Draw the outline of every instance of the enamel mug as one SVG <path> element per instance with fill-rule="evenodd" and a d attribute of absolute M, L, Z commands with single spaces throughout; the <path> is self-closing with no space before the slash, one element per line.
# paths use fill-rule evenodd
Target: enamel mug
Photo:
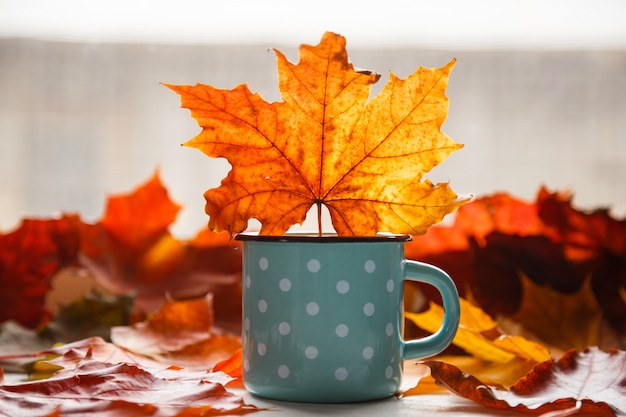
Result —
<path fill-rule="evenodd" d="M 288 234 L 280 237 L 241 233 L 236 239 L 243 241 L 243 311 L 242 352 L 244 385 L 249 392 L 265 398 L 302 402 L 352 402 L 379 399 L 394 395 L 400 387 L 403 360 L 429 357 L 443 351 L 451 342 L 457 330 L 460 314 L 458 292 L 451 278 L 436 266 L 404 259 L 404 243 L 411 238 L 407 235 L 381 235 L 366 238 Z M 417 340 L 403 340 L 403 289 L 405 280 L 424 282 L 434 286 L 441 294 L 445 311 L 442 327 L 434 334 Z"/>

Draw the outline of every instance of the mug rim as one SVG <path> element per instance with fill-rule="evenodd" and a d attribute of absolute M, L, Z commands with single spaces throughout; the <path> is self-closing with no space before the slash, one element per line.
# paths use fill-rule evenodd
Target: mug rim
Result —
<path fill-rule="evenodd" d="M 241 232 L 236 235 L 234 239 L 240 241 L 277 242 L 294 242 L 325 243 L 364 242 L 407 242 L 412 240 L 412 236 L 408 234 L 402 234 L 380 233 L 374 236 L 340 236 L 333 232 L 332 233 L 326 232 L 321 235 L 313 232 L 297 232 L 287 233 L 283 235 L 261 235 L 257 232 Z"/>

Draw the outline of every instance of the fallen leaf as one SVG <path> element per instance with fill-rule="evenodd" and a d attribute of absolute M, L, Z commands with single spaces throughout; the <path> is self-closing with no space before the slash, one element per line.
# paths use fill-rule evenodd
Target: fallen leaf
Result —
<path fill-rule="evenodd" d="M 61 305 L 53 319 L 41 332 L 48 335 L 51 340 L 62 341 L 73 341 L 92 336 L 99 336 L 106 339 L 110 339 L 110 329 L 115 326 L 127 325 L 130 321 L 130 317 L 133 304 L 133 298 L 125 296 L 111 296 L 102 294 L 97 291 L 93 291 L 68 304 Z"/>
<path fill-rule="evenodd" d="M 223 372 L 228 375 L 235 379 L 227 384 L 229 387 L 234 386 L 241 388 L 244 388 L 243 381 L 243 372 L 242 351 L 240 347 L 236 352 L 228 358 L 216 363 L 212 370 L 214 372 Z"/>
<path fill-rule="evenodd" d="M 571 348 L 583 349 L 591 344 L 606 347 L 626 347 L 626 303 L 623 296 L 626 286 L 626 220 L 613 219 L 606 210 L 583 212 L 572 207 L 569 193 L 552 193 L 541 187 L 535 202 L 525 202 L 504 193 L 479 198 L 460 207 L 452 224 L 435 226 L 422 236 L 417 236 L 406 245 L 407 258 L 431 263 L 449 272 L 457 285 L 462 296 L 470 300 L 507 328 L 507 333 L 533 336 L 525 332 L 517 333 L 511 323 L 519 328 L 517 322 L 526 320 L 516 314 L 522 308 L 530 324 L 536 328 L 533 337 L 539 337 L 541 343 L 562 352 Z M 434 290 L 428 286 L 411 285 L 409 295 L 416 288 L 429 300 L 440 302 Z M 532 296 L 524 297 L 524 289 L 528 284 L 542 287 L 541 294 L 552 296 L 551 300 Z M 583 304 L 565 302 L 576 295 Z M 415 306 L 414 311 L 426 310 L 428 304 Z M 569 309 L 556 311 L 554 305 Z M 561 320 L 554 320 L 556 314 L 560 314 Z M 583 319 L 577 319 L 577 310 Z M 552 316 L 553 320 L 542 319 Z"/>
<path fill-rule="evenodd" d="M 575 209 L 572 204 L 572 195 L 564 193 L 550 193 L 543 188 L 539 193 L 537 199 L 539 217 L 555 236 L 554 240 L 563 245 L 566 257 L 581 270 L 585 276 L 591 275 L 591 288 L 598 302 L 603 315 L 615 330 L 621 334 L 626 334 L 626 303 L 620 295 L 626 288 L 626 218 L 618 219 L 612 217 L 607 209 L 597 209 L 589 212 L 585 212 Z"/>
<path fill-rule="evenodd" d="M 147 321 L 130 326 L 119 326 L 111 329 L 111 340 L 117 345 L 133 352 L 153 358 L 163 363 L 170 363 L 196 369 L 209 369 L 216 363 L 230 356 L 242 345 L 238 335 L 224 334 L 213 327 L 213 310 L 212 295 L 208 295 L 202 298 L 176 302 L 168 301 L 151 317 Z"/>
<path fill-rule="evenodd" d="M 118 363 L 114 364 L 98 361 L 87 355 L 79 360 L 74 368 L 61 370 L 46 380 L 8 385 L 0 385 L 0 416 L 15 417 L 26 416 L 33 417 L 54 415 L 73 416 L 83 416 L 90 415 L 94 417 L 109 416 L 182 416 L 189 415 L 200 416 L 244 414 L 258 410 L 254 406 L 246 405 L 240 397 L 226 391 L 222 384 L 211 380 L 213 374 L 205 373 L 201 376 L 188 374 L 181 370 L 173 370 L 149 371 L 137 365 L 126 363 Z M 217 379 L 223 380 L 218 374 Z"/>
<path fill-rule="evenodd" d="M 78 226 L 80 221 L 77 215 L 65 215 L 58 219 L 24 219 L 18 229 L 6 234 L 0 234 L 0 296 L 0 323 L 9 320 L 14 320 L 27 327 L 34 328 L 50 320 L 50 313 L 44 308 L 46 292 L 50 289 L 52 277 L 61 269 L 73 265 L 77 260 L 79 241 Z"/>
<path fill-rule="evenodd" d="M 193 86 L 166 85 L 181 95 L 182 107 L 188 108 L 202 129 L 201 133 L 184 145 L 197 148 L 210 157 L 225 157 L 233 168 L 219 187 L 205 192 L 207 213 L 210 217 L 209 227 L 217 232 L 226 231 L 233 235 L 246 229 L 249 219 L 255 218 L 262 223 L 260 233 L 266 235 L 282 235 L 294 224 L 303 222 L 310 208 L 316 204 L 318 211 L 318 226 L 321 232 L 321 205 L 328 207 L 335 231 L 340 235 L 372 235 L 383 232 L 420 234 L 463 204 L 446 183 L 434 184 L 421 177 L 461 146 L 439 130 L 447 115 L 448 102 L 445 91 L 454 61 L 439 69 L 419 68 L 406 79 L 400 79 L 392 73 L 389 81 L 379 94 L 368 102 L 371 87 L 379 78 L 378 74 L 354 69 L 348 59 L 343 36 L 326 32 L 318 46 L 301 45 L 299 64 L 292 64 L 277 50 L 279 86 L 284 102 L 267 103 L 257 94 L 252 94 L 244 84 L 229 91 L 200 84 Z"/>
<path fill-rule="evenodd" d="M 518 311 L 508 318 L 517 325 L 522 325 L 525 331 L 547 344 L 563 351 L 571 349 L 582 350 L 589 346 L 595 346 L 607 335 L 602 336 L 602 332 L 608 330 L 603 327 L 603 316 L 593 292 L 590 288 L 590 279 L 586 280 L 582 287 L 575 294 L 563 294 L 545 286 L 538 285 L 526 277 L 521 276 L 523 300 Z"/>
<path fill-rule="evenodd" d="M 493 342 L 481 334 L 482 331 L 493 330 L 497 325 L 492 319 L 483 312 L 472 306 L 465 300 L 461 299 L 461 317 L 458 329 L 453 341 L 454 344 L 462 348 L 467 352 L 472 354 L 481 359 L 501 363 L 505 363 L 511 361 L 516 355 L 497 347 Z M 405 312 L 405 317 L 412 321 L 420 327 L 432 333 L 436 332 L 441 327 L 444 311 L 438 304 L 431 303 L 429 309 L 422 313 L 417 313 Z M 473 320 L 471 316 L 475 309 L 484 315 L 481 319 Z"/>
<path fill-rule="evenodd" d="M 538 363 L 551 359 L 549 350 L 542 345 L 519 336 L 503 334 L 498 327 L 498 323 L 483 311 L 461 297 L 460 301 L 461 311 L 459 327 L 452 343 L 461 348 L 471 356 L 449 355 L 438 356 L 438 360 L 457 366 L 464 372 L 471 374 L 493 385 L 508 387 L 515 383 Z M 428 310 L 420 313 L 405 312 L 405 317 L 421 328 L 431 333 L 435 332 L 441 327 L 444 311 L 441 306 L 431 302 Z"/>
<path fill-rule="evenodd" d="M 222 321 L 232 327 L 234 311 L 240 312 L 241 253 L 237 250 L 239 244 L 207 230 L 201 230 L 192 241 L 181 241 L 172 236 L 168 229 L 175 219 L 179 206 L 171 201 L 157 171 L 149 180 L 128 194 L 110 197 L 102 222 L 81 225 L 81 261 L 105 289 L 115 294 L 133 296 L 135 311 L 144 315 L 157 311 L 168 295 L 175 299 L 184 299 L 204 296 L 210 292 L 220 295 L 216 307 Z"/>
<path fill-rule="evenodd" d="M 555 411 L 554 416 L 566 416 L 576 414 L 603 416 L 625 415 L 626 411 L 626 352 L 617 350 L 605 351 L 592 347 L 582 352 L 568 351 L 559 361 L 550 360 L 539 364 L 507 391 L 491 387 L 474 377 L 463 372 L 455 366 L 439 361 L 424 361 L 431 369 L 431 374 L 439 384 L 443 385 L 453 392 L 468 399 L 493 408 L 503 410 L 511 409 L 539 415 Z"/>

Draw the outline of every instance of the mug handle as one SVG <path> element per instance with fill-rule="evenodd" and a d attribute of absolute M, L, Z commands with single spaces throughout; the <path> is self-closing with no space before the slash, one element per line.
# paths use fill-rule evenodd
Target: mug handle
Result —
<path fill-rule="evenodd" d="M 414 359 L 423 358 L 435 355 L 446 349 L 451 343 L 457 331 L 460 319 L 460 305 L 458 291 L 451 277 L 445 272 L 439 268 L 429 264 L 409 260 L 405 260 L 405 275 L 404 279 L 413 281 L 422 282 L 432 285 L 439 291 L 442 297 L 444 310 L 444 315 L 442 325 L 436 333 L 421 339 L 406 341 L 402 341 L 404 359 Z"/>

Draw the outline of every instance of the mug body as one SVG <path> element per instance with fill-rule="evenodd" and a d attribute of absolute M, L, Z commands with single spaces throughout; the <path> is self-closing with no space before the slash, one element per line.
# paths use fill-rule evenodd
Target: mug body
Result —
<path fill-rule="evenodd" d="M 403 365 L 402 310 L 404 267 L 404 242 L 411 237 L 403 235 L 369 238 L 307 237 L 303 236 L 267 237 L 250 235 L 237 237 L 244 241 L 243 282 L 243 316 L 242 349 L 244 386 L 253 394 L 274 399 L 305 402 L 348 402 L 372 400 L 392 396 L 399 388 Z"/>

